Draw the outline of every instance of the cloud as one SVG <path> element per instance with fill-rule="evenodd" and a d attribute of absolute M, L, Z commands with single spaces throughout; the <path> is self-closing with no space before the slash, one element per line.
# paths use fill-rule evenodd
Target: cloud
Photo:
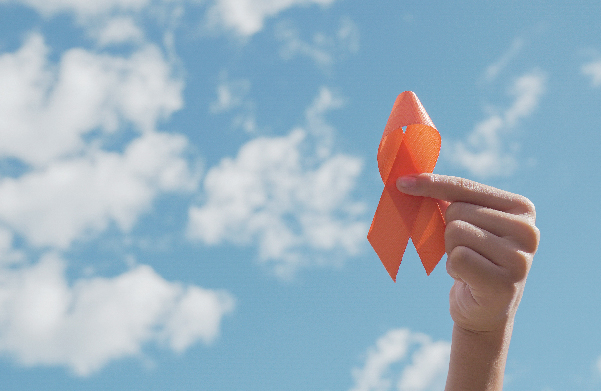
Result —
<path fill-rule="evenodd" d="M 418 351 L 414 353 L 412 363 L 404 369 L 398 383 L 398 391 L 405 391 L 443 390 L 449 365 L 450 349 L 450 343 L 444 341 L 430 342 L 426 339 L 422 346 Z"/>
<path fill-rule="evenodd" d="M 67 248 L 75 239 L 104 230 L 111 222 L 115 222 L 122 231 L 130 231 L 140 214 L 149 210 L 154 199 L 164 192 L 192 191 L 197 185 L 198 175 L 186 157 L 188 142 L 184 136 L 157 132 L 157 124 L 183 105 L 182 95 L 183 81 L 173 77 L 171 68 L 156 47 L 147 45 L 126 58 L 95 53 L 78 48 L 64 52 L 58 64 L 51 64 L 47 58 L 48 49 L 39 35 L 33 33 L 17 52 L 0 55 L 0 89 L 4 92 L 0 98 L 0 159 L 15 159 L 27 168 L 24 173 L 15 177 L 0 177 L 0 222 L 23 235 L 34 245 Z M 111 137 L 126 140 L 113 145 L 109 142 Z M 126 137 L 128 127 L 134 132 Z"/>
<path fill-rule="evenodd" d="M 147 43 L 142 30 L 132 18 L 118 13 L 136 12 L 147 5 L 147 1 L 31 1 L 20 1 L 49 16 L 62 12 L 73 12 L 97 40 L 94 50 L 74 48 L 50 57 L 51 51 L 40 34 L 30 34 L 18 50 L 0 54 L 0 157 L 3 169 L 0 174 L 0 353 L 26 366 L 45 365 L 66 366 L 79 376 L 88 376 L 115 359 L 144 355 L 144 347 L 154 345 L 180 353 L 199 342 L 210 343 L 218 336 L 223 316 L 233 311 L 234 301 L 230 293 L 165 280 L 149 266 L 133 264 L 127 272 L 111 277 L 87 277 L 69 281 L 64 253 L 69 252 L 75 240 L 93 238 L 112 224 L 125 233 L 129 232 L 160 196 L 168 192 L 191 193 L 196 190 L 200 178 L 198 164 L 190 155 L 188 139 L 182 135 L 158 131 L 159 124 L 183 106 L 183 79 L 174 72 L 175 65 L 158 46 Z M 135 43 L 126 50 L 104 52 L 103 47 L 123 43 Z M 27 261 L 30 253 L 44 253 L 35 263 Z M 12 171 L 4 169 L 14 165 L 21 168 Z"/>
<path fill-rule="evenodd" d="M 0 157 L 13 157 L 35 166 L 42 166 L 57 158 L 81 152 L 85 146 L 82 137 L 97 129 L 108 135 L 127 125 L 132 126 L 136 131 L 147 132 L 155 129 L 159 120 L 164 119 L 183 106 L 182 92 L 184 83 L 172 74 L 172 67 L 163 57 L 159 49 L 151 44 L 145 46 L 128 57 L 120 57 L 94 53 L 78 48 L 72 49 L 64 53 L 59 64 L 50 64 L 47 57 L 49 51 L 40 35 L 32 34 L 17 52 L 0 55 L 0 90 L 4 91 L 0 99 Z"/>
<path fill-rule="evenodd" d="M 0 0 L 0 3 L 18 3 L 32 8 L 41 14 L 48 17 L 63 12 L 71 12 L 80 17 L 95 17 L 116 12 L 133 11 L 138 11 L 150 4 L 152 0 Z"/>
<path fill-rule="evenodd" d="M 286 60 L 290 60 L 297 56 L 305 56 L 311 58 L 319 67 L 330 67 L 334 62 L 330 47 L 330 43 L 328 38 L 322 34 L 316 34 L 313 38 L 313 42 L 306 42 L 302 40 L 297 29 L 286 23 L 279 23 L 276 28 L 275 36 L 283 44 L 280 50 L 281 57 Z"/>
<path fill-rule="evenodd" d="M 299 31 L 289 24 L 284 22 L 280 23 L 276 26 L 276 37 L 282 44 L 280 51 L 281 57 L 285 60 L 291 60 L 298 56 L 304 56 L 309 58 L 314 61 L 316 65 L 327 70 L 333 65 L 335 58 L 341 56 L 345 53 L 356 53 L 359 49 L 359 34 L 358 27 L 350 18 L 346 17 L 341 19 L 339 28 L 337 32 L 331 36 L 321 33 L 315 33 L 311 41 L 304 41 L 300 36 Z"/>
<path fill-rule="evenodd" d="M 307 108 L 305 113 L 307 124 L 307 128 L 316 143 L 316 153 L 318 157 L 325 158 L 331 154 L 336 129 L 325 120 L 325 114 L 329 111 L 343 107 L 345 102 L 343 98 L 338 95 L 328 88 L 322 87 L 311 105 Z"/>
<path fill-rule="evenodd" d="M 249 37 L 262 30 L 266 19 L 270 17 L 273 17 L 287 9 L 297 6 L 306 6 L 314 4 L 325 6 L 332 4 L 335 0 L 215 0 L 214 4 L 207 10 L 207 21 L 209 26 L 213 28 L 222 28 L 226 30 L 230 30 L 243 37 Z"/>
<path fill-rule="evenodd" d="M 93 33 L 100 46 L 107 46 L 112 44 L 133 43 L 141 44 L 144 40 L 144 33 L 131 17 L 119 16 L 108 20 L 106 24 L 101 26 L 98 30 Z"/>
<path fill-rule="evenodd" d="M 261 260 L 273 262 L 277 274 L 281 276 L 289 275 L 297 268 L 309 260 L 302 255 L 304 249 L 327 252 L 338 249 L 350 255 L 356 254 L 367 230 L 366 223 L 359 219 L 364 209 L 363 204 L 350 200 L 350 193 L 354 187 L 362 165 L 359 159 L 343 155 L 336 155 L 322 161 L 314 168 L 309 167 L 301 153 L 306 132 L 298 128 L 285 137 L 259 138 L 251 141 L 242 147 L 235 159 L 226 158 L 217 166 L 209 170 L 204 182 L 204 189 L 207 200 L 204 205 L 191 207 L 189 213 L 189 236 L 209 244 L 218 244 L 224 241 L 240 244 L 247 244 L 257 239 Z"/>
<path fill-rule="evenodd" d="M 45 18 L 49 19 L 58 15 L 71 15 L 76 25 L 82 29 L 87 37 L 92 39 L 98 47 L 103 47 L 127 44 L 133 46 L 139 46 L 147 42 L 147 38 L 156 34 L 157 29 L 149 29 L 150 35 L 146 35 L 145 28 L 155 25 L 163 35 L 163 43 L 169 52 L 173 33 L 180 21 L 185 9 L 191 6 L 200 6 L 203 1 L 171 0 L 0 0 L 0 7 L 4 4 L 19 4 L 31 8 Z"/>
<path fill-rule="evenodd" d="M 142 213 L 149 210 L 154 199 L 162 192 L 191 191 L 196 188 L 197 176 L 192 170 L 183 155 L 187 146 L 187 140 L 181 136 L 149 132 L 131 142 L 123 154 L 93 149 L 85 155 L 56 161 L 43 168 L 28 173 L 17 178 L 0 178 L 0 221 L 29 239 L 30 243 L 39 246 L 51 246 L 66 249 L 75 239 L 102 231 L 113 221 L 123 231 L 129 231 Z"/>
<path fill-rule="evenodd" d="M 585 64 L 581 66 L 581 71 L 583 75 L 590 77 L 592 87 L 597 87 L 601 86 L 601 60 L 596 60 Z"/>
<path fill-rule="evenodd" d="M 222 71 L 220 75 L 220 82 L 216 89 L 216 99 L 210 105 L 210 109 L 211 113 L 216 114 L 234 112 L 235 114 L 232 124 L 234 128 L 240 128 L 249 133 L 255 132 L 257 128 L 254 110 L 254 104 L 251 100 L 247 98 L 251 85 L 249 79 L 230 79 L 225 71 Z"/>
<path fill-rule="evenodd" d="M 294 7 L 317 5 L 324 7 L 333 3 L 337 0 L 212 0 L 208 2 L 203 1 L 157 0 L 0 0 L 0 4 L 20 4 L 30 8 L 47 18 L 60 14 L 72 14 L 78 24 L 84 28 L 90 37 L 94 38 L 102 46 L 127 42 L 139 43 L 144 34 L 143 29 L 133 21 L 132 17 L 143 15 L 160 24 L 172 24 L 183 12 L 186 7 L 200 7 L 206 4 L 205 23 L 208 29 L 230 31 L 242 38 L 250 37 L 263 29 L 266 20 Z M 353 38 L 347 29 L 341 28 L 339 39 L 346 41 Z"/>
<path fill-rule="evenodd" d="M 365 205 L 352 199 L 351 195 L 362 168 L 362 161 L 358 158 L 340 154 L 331 154 L 328 149 L 319 148 L 321 136 L 314 136 L 328 130 L 320 117 L 329 109 L 340 104 L 328 89 L 322 89 L 315 101 L 306 111 L 310 130 L 298 128 L 283 137 L 262 137 L 254 139 L 242 146 L 235 158 L 224 158 L 221 163 L 208 171 L 203 184 L 205 201 L 202 205 L 190 207 L 188 233 L 190 238 L 212 245 L 228 242 L 242 245 L 257 241 L 259 249 L 259 257 L 262 261 L 271 262 L 277 274 L 282 277 L 290 276 L 300 267 L 321 262 L 330 263 L 337 257 L 324 258 L 325 253 L 357 254 L 367 231 L 367 224 L 363 219 Z M 308 151 L 314 143 L 315 154 Z"/>
<path fill-rule="evenodd" d="M 221 81 L 216 90 L 217 96 L 216 100 L 210 104 L 210 111 L 213 113 L 220 113 L 229 111 L 242 105 L 250 89 L 250 81 L 246 79 L 241 79 L 229 80 L 227 73 L 222 72 L 220 76 Z"/>
<path fill-rule="evenodd" d="M 12 231 L 3 227 L 0 227 L 0 268 L 9 265 L 22 263 L 25 259 L 25 254 L 18 250 L 14 249 L 13 245 L 14 239 L 14 235 Z"/>
<path fill-rule="evenodd" d="M 505 69 L 512 59 L 516 57 L 520 52 L 524 46 L 524 40 L 518 37 L 512 43 L 509 49 L 495 62 L 487 67 L 485 71 L 484 77 L 486 82 L 490 82 L 494 81 L 501 72 Z"/>
<path fill-rule="evenodd" d="M 111 278 L 97 277 L 76 280 L 72 286 L 67 283 L 65 275 L 66 262 L 55 254 L 45 254 L 36 265 L 1 270 L 0 276 L 0 350 L 10 355 L 25 366 L 52 365 L 67 366 L 78 376 L 85 376 L 97 371 L 111 361 L 126 357 L 142 355 L 144 346 L 151 342 L 179 353 L 200 341 L 209 344 L 218 336 L 222 318 L 234 309 L 234 300 L 228 292 L 214 291 L 164 280 L 150 266 L 138 265 L 120 275 Z"/>
<path fill-rule="evenodd" d="M 596 362 L 596 369 L 599 373 L 600 375 L 601 373 L 601 357 L 600 355 Z"/>
<path fill-rule="evenodd" d="M 360 368 L 353 368 L 353 375 L 355 383 L 351 391 L 384 391 L 391 390 L 396 381 L 396 389 L 400 391 L 426 391 L 443 390 L 448 369 L 450 353 L 450 343 L 445 341 L 434 341 L 425 334 L 412 332 L 407 329 L 392 329 L 377 340 L 375 345 L 368 350 L 364 366 Z M 399 363 L 403 365 L 401 370 Z"/>
<path fill-rule="evenodd" d="M 535 71 L 523 75 L 516 79 L 509 90 L 509 94 L 514 98 L 512 104 L 505 109 L 495 111 L 476 125 L 465 141 L 442 140 L 445 144 L 446 157 L 459 166 L 465 168 L 472 174 L 480 177 L 503 176 L 510 175 L 518 166 L 517 155 L 517 145 L 508 145 L 504 138 L 507 133 L 518 125 L 519 121 L 531 115 L 536 108 L 540 99 L 545 92 L 546 76 L 541 72 Z"/>

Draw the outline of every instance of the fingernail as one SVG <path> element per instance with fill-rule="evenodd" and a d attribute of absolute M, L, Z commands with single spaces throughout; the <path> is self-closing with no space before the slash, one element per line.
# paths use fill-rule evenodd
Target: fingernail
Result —
<path fill-rule="evenodd" d="M 414 176 L 405 176 L 397 179 L 396 184 L 398 189 L 400 190 L 415 187 L 417 180 Z"/>

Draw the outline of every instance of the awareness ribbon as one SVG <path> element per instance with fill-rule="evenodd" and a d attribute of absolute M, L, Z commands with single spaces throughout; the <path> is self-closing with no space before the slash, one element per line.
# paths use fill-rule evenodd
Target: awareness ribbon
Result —
<path fill-rule="evenodd" d="M 411 174 L 432 173 L 440 153 L 441 137 L 416 95 L 410 91 L 405 91 L 398 96 L 388 119 L 378 150 L 377 158 L 380 174 L 385 186 L 371 225 L 367 238 L 379 257 L 391 277 L 395 281 L 409 238 L 411 238 L 428 276 L 445 253 L 444 237 L 445 221 L 437 200 L 432 198 L 408 195 L 400 192 L 396 186 L 397 178 Z"/>

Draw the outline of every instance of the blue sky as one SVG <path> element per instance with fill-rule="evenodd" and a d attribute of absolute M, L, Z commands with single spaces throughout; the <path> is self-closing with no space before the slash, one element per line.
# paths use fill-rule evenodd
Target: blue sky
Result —
<path fill-rule="evenodd" d="M 376 165 L 377 146 L 396 96 L 407 89 L 416 92 L 443 137 L 437 173 L 466 177 L 530 197 L 537 207 L 541 241 L 517 317 L 505 378 L 505 390 L 601 390 L 601 288 L 599 209 L 601 104 L 601 5 L 597 2 L 418 2 L 322 0 L 0 0 L 0 382 L 2 390 L 389 390 L 443 390 L 452 325 L 448 310 L 448 292 L 452 283 L 442 262 L 428 278 L 410 244 L 394 284 L 365 238 L 383 186 Z"/>

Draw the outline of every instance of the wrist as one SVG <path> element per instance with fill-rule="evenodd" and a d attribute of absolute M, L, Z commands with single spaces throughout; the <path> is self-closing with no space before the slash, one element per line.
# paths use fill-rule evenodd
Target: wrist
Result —
<path fill-rule="evenodd" d="M 473 390 L 502 390 L 503 378 L 509 345 L 513 326 L 513 321 L 499 328 L 489 331 L 475 331 L 467 329 L 455 324 L 453 330 L 451 353 L 446 391 L 460 390 L 464 391 Z"/>
<path fill-rule="evenodd" d="M 453 329 L 453 338 L 456 335 L 461 338 L 479 344 L 504 345 L 509 343 L 512 334 L 514 321 L 512 320 L 504 323 L 498 327 L 488 330 L 478 330 L 464 327 L 456 322 L 454 322 Z"/>

